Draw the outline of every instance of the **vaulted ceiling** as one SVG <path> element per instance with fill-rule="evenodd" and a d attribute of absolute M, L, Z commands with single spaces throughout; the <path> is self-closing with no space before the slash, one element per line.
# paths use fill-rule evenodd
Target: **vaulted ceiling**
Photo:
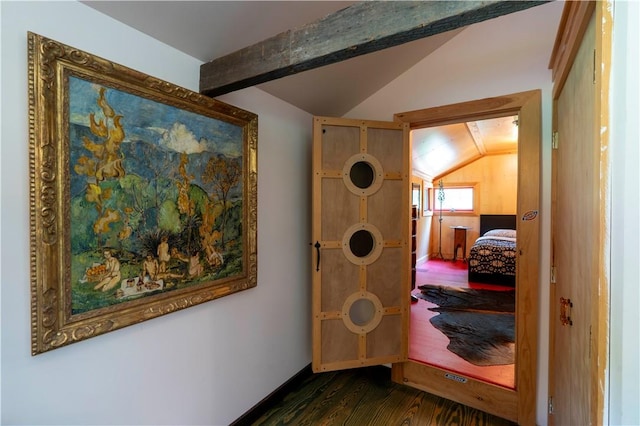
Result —
<path fill-rule="evenodd" d="M 224 56 L 288 30 L 301 27 L 352 5 L 357 2 L 337 1 L 86 1 L 85 4 L 156 39 L 204 62 Z M 313 115 L 342 116 L 358 105 L 437 49 L 446 47 L 447 42 L 465 29 L 460 28 L 340 62 L 260 84 L 257 87 Z M 514 117 L 507 117 L 499 120 L 454 125 L 413 131 L 414 149 L 413 156 L 414 168 L 433 177 L 487 154 L 517 150 L 515 142 L 505 142 L 505 137 L 512 134 Z M 450 154 L 451 161 L 434 160 L 434 154 L 444 150 Z M 547 18 L 558 20 L 560 8 L 549 9 L 554 15 Z M 536 27 L 540 14 L 533 14 L 536 18 L 529 21 L 532 28 Z"/>
<path fill-rule="evenodd" d="M 221 57 L 285 31 L 305 25 L 356 3 L 344 1 L 86 1 L 85 4 L 204 62 Z M 364 100 L 441 46 L 461 30 L 451 32 L 407 43 L 397 47 L 357 57 L 331 65 L 271 81 L 256 86 L 267 92 L 314 115 L 331 116 L 342 116 Z"/>

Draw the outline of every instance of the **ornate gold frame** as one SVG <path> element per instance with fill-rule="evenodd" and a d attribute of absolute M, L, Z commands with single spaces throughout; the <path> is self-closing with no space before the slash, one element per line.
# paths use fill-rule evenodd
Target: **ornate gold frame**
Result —
<path fill-rule="evenodd" d="M 28 33 L 29 93 L 31 292 L 32 356 L 37 354 L 243 290 L 257 285 L 257 139 L 258 117 L 254 114 L 35 34 Z M 242 151 L 237 163 L 241 169 L 241 198 L 235 220 L 242 224 L 236 240 L 241 247 L 236 274 L 207 282 L 196 281 L 167 291 L 168 286 L 157 292 L 79 313 L 72 311 L 72 230 L 70 176 L 73 172 L 70 147 L 69 86 L 70 75 L 157 103 L 239 127 Z"/>

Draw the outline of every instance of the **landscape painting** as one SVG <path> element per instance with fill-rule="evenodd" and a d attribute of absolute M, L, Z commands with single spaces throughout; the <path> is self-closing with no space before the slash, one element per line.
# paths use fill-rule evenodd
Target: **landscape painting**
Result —
<path fill-rule="evenodd" d="M 257 117 L 253 114 L 147 76 L 141 80 L 140 73 L 42 37 L 30 33 L 30 60 L 40 78 L 29 79 L 35 105 L 31 109 L 36 125 L 31 133 L 33 202 L 32 219 L 32 260 L 35 271 L 31 287 L 38 305 L 34 310 L 34 354 L 255 286 L 256 282 L 256 181 Z M 50 75 L 45 72 L 54 64 L 65 72 Z"/>
<path fill-rule="evenodd" d="M 242 243 L 242 127 L 207 117 L 77 78 L 72 76 L 69 80 L 70 201 L 71 221 L 71 264 L 72 314 L 81 313 L 138 297 L 177 289 L 240 274 L 243 270 Z"/>

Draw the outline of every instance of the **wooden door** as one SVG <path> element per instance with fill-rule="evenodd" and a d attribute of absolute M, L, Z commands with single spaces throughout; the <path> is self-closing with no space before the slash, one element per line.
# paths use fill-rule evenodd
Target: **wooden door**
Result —
<path fill-rule="evenodd" d="M 313 246 L 312 250 L 313 370 L 318 372 L 404 361 L 407 357 L 407 336 L 410 295 L 410 262 L 409 231 L 410 207 L 409 133 L 407 124 L 318 117 L 314 117 L 313 158 Z"/>
<path fill-rule="evenodd" d="M 608 256 L 606 247 L 607 209 L 607 130 L 601 115 L 605 107 L 600 100 L 606 97 L 606 87 L 602 86 L 603 70 L 607 69 L 607 59 L 603 62 L 601 25 L 605 5 L 567 4 L 563 20 L 567 25 L 559 31 L 560 40 L 573 39 L 574 43 L 556 43 L 565 52 L 575 51 L 574 58 L 566 59 L 566 78 L 557 79 L 554 91 L 554 143 L 552 173 L 553 210 L 552 215 L 552 265 L 553 271 L 551 297 L 550 386 L 549 423 L 558 425 L 579 424 L 599 424 L 603 421 L 604 393 L 604 372 L 606 360 Z M 577 33 L 576 28 L 583 28 Z"/>
<path fill-rule="evenodd" d="M 557 201 L 554 221 L 556 297 L 552 302 L 556 313 L 552 324 L 554 328 L 555 389 L 553 393 L 554 417 L 558 425 L 569 424 L 589 424 L 589 339 L 591 295 L 589 289 L 593 279 L 597 279 L 597 264 L 593 256 L 597 253 L 594 223 L 596 214 L 598 167 L 594 162 L 598 158 L 594 138 L 592 123 L 594 119 L 593 66 L 594 24 L 592 20 L 564 89 L 557 103 L 558 116 L 563 118 L 558 124 L 558 135 L 562 135 L 562 144 L 558 143 L 556 154 L 556 189 Z"/>

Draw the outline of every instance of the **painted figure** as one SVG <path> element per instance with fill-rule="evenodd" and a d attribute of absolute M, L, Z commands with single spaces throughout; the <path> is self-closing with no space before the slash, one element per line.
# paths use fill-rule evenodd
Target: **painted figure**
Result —
<path fill-rule="evenodd" d="M 213 267 L 217 267 L 222 266 L 224 260 L 222 254 L 217 251 L 212 244 L 210 244 L 205 246 L 205 250 L 207 262 Z"/>
<path fill-rule="evenodd" d="M 167 263 L 170 261 L 171 257 L 169 249 L 168 240 L 168 236 L 162 236 L 161 241 L 157 248 L 157 252 L 159 263 L 159 272 L 162 273 L 166 272 Z"/>
<path fill-rule="evenodd" d="M 181 253 L 174 247 L 171 252 L 171 255 L 175 258 L 183 262 L 187 263 L 188 270 L 187 274 L 189 278 L 194 278 L 199 276 L 205 271 L 200 261 L 199 251 L 194 251 L 189 257 Z"/>
<path fill-rule="evenodd" d="M 158 279 L 159 269 L 159 263 L 151 254 L 147 254 L 146 258 L 143 263 L 143 270 L 141 275 L 141 279 L 144 279 L 145 276 L 148 276 L 150 280 L 154 281 Z"/>
<path fill-rule="evenodd" d="M 112 256 L 112 252 L 109 250 L 105 250 L 103 253 L 105 260 L 106 272 L 104 277 L 94 288 L 94 290 L 100 290 L 100 289 L 104 292 L 109 290 L 116 286 L 121 281 L 120 262 L 116 258 Z"/>

